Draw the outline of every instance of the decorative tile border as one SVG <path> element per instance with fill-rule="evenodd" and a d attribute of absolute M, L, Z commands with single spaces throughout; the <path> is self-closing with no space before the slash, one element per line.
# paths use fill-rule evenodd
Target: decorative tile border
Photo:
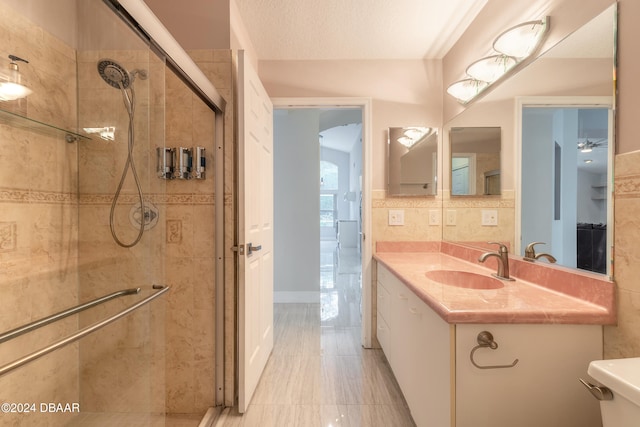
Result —
<path fill-rule="evenodd" d="M 74 193 L 69 193 L 46 191 L 41 191 L 24 189 L 0 188 L 0 203 L 34 203 L 57 204 L 68 204 L 77 201 L 77 195 Z"/>
<path fill-rule="evenodd" d="M 191 193 L 185 194 L 144 193 L 144 198 L 152 203 L 162 205 L 214 205 L 214 194 L 195 194 Z M 100 205 L 111 204 L 113 199 L 113 194 L 84 194 L 80 196 L 80 205 Z M 137 194 L 121 194 L 118 202 L 126 204 L 132 204 L 137 202 L 138 198 Z"/>
<path fill-rule="evenodd" d="M 429 198 L 411 198 L 397 197 L 399 198 L 372 199 L 372 208 L 439 208 L 443 205 L 441 199 Z"/>
<path fill-rule="evenodd" d="M 614 182 L 614 190 L 615 198 L 621 199 L 624 198 L 640 198 L 640 175 L 634 174 L 635 175 L 620 176 L 616 176 Z"/>
<path fill-rule="evenodd" d="M 113 194 L 83 194 L 79 196 L 75 193 L 70 193 L 21 189 L 4 188 L 0 187 L 0 203 L 66 204 L 72 204 L 77 202 L 81 205 L 100 205 L 111 204 L 113 198 Z M 144 198 L 153 203 L 171 205 L 185 204 L 192 205 L 215 205 L 215 198 L 214 194 L 208 194 L 188 193 L 184 194 L 144 193 Z M 138 196 L 135 194 L 121 194 L 119 202 L 132 204 L 138 202 Z M 230 194 L 225 194 L 224 205 L 232 205 L 234 197 Z"/>
<path fill-rule="evenodd" d="M 495 197 L 479 198 L 471 197 L 469 198 L 463 197 L 461 198 L 449 199 L 443 203 L 445 207 L 450 208 L 515 208 L 515 199 L 493 198 Z"/>
<path fill-rule="evenodd" d="M 17 222 L 0 222 L 0 252 L 11 252 L 16 250 L 17 246 Z"/>

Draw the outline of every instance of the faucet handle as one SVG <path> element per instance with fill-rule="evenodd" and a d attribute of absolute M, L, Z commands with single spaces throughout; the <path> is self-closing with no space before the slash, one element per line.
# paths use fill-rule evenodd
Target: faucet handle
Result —
<path fill-rule="evenodd" d="M 508 253 L 508 250 L 506 245 L 500 242 L 486 242 L 489 244 L 494 244 L 499 245 L 499 252 L 502 253 Z"/>
<path fill-rule="evenodd" d="M 535 241 L 537 242 L 532 242 L 526 246 L 525 251 L 524 258 L 529 259 L 535 259 L 536 255 L 534 246 L 538 244 L 547 244 L 544 242 Z"/>

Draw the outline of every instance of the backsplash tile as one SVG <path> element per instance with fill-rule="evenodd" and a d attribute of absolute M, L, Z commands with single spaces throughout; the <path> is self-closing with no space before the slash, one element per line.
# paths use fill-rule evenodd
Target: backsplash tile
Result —
<path fill-rule="evenodd" d="M 614 169 L 615 173 L 614 184 L 615 221 L 614 226 L 614 246 L 615 250 L 613 274 L 618 289 L 618 327 L 605 327 L 604 341 L 605 345 L 605 358 L 640 357 L 640 283 L 640 251 L 637 246 L 640 239 L 640 218 L 638 214 L 640 207 L 640 151 L 616 155 Z"/>

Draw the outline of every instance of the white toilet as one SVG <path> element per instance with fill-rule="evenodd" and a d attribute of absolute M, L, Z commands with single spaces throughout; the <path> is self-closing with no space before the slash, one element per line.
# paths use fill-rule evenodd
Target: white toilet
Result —
<path fill-rule="evenodd" d="M 603 360 L 591 362 L 587 373 L 604 387 L 591 386 L 590 384 L 585 384 L 600 401 L 603 427 L 640 427 L 640 357 L 634 358 Z M 606 389 L 610 389 L 613 399 Z"/>

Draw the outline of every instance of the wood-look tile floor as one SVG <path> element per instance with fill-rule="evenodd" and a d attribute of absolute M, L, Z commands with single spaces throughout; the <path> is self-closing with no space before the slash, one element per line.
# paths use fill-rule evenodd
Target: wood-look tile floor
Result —
<path fill-rule="evenodd" d="M 321 302 L 317 304 L 275 304 L 274 309 L 274 348 L 247 412 L 243 416 L 233 409 L 226 419 L 223 427 L 307 427 L 333 427 L 344 426 L 399 427 L 415 425 L 389 366 L 380 349 L 362 349 L 360 335 L 360 286 L 359 275 L 335 273 L 333 284 L 323 281 Z"/>

